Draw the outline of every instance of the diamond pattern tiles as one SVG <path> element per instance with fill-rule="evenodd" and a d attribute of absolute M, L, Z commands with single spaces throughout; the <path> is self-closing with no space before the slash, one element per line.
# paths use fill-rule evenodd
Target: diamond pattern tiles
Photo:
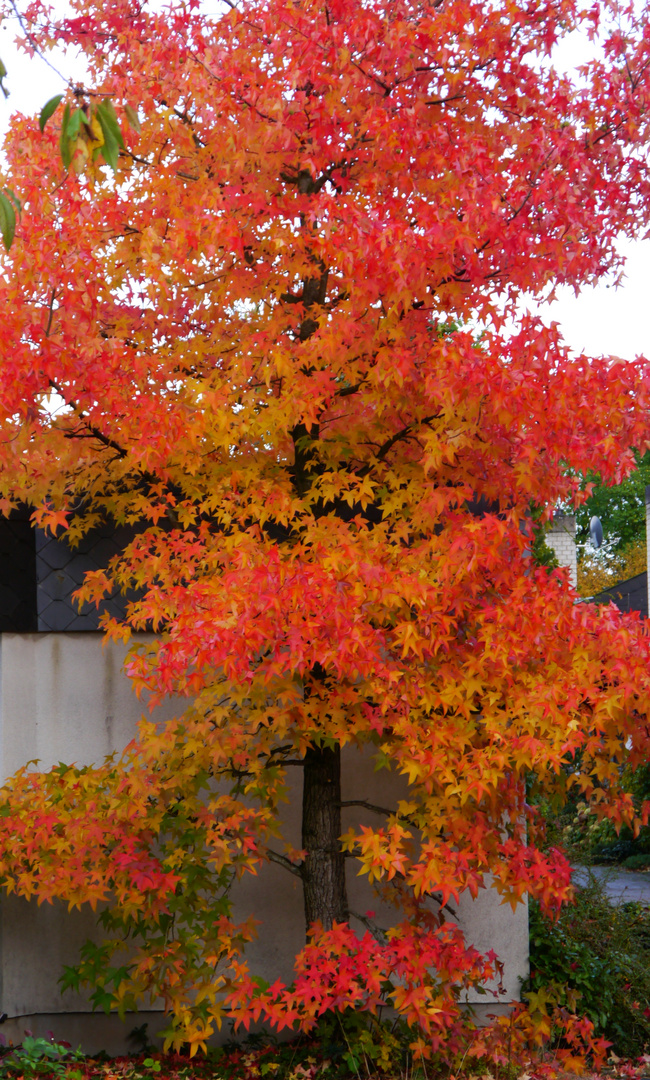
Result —
<path fill-rule="evenodd" d="M 105 568 L 111 557 L 125 546 L 133 537 L 132 530 L 107 526 L 92 533 L 74 551 L 62 540 L 53 539 L 42 530 L 32 528 L 29 508 L 23 506 L 8 517 L 0 517 L 0 632 L 29 633 L 37 631 L 95 631 L 99 629 L 99 617 L 104 610 L 119 618 L 124 617 L 127 600 L 134 597 L 114 596 L 97 610 L 94 606 L 86 605 L 80 610 L 71 597 L 81 584 L 86 570 Z"/>
<path fill-rule="evenodd" d="M 98 610 L 94 605 L 84 605 L 81 609 L 72 601 L 72 593 L 81 586 L 86 571 L 105 568 L 112 555 L 116 554 L 133 536 L 127 529 L 115 529 L 107 526 L 88 535 L 74 551 L 62 540 L 55 539 L 39 529 L 35 530 L 37 629 L 41 631 L 98 631 L 100 614 L 105 611 L 119 618 L 124 617 L 127 598 L 118 595 L 102 604 Z"/>

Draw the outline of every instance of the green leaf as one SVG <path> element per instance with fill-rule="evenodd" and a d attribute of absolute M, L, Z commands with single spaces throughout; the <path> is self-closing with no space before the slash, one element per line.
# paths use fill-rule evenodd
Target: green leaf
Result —
<path fill-rule="evenodd" d="M 52 98 L 46 103 L 41 111 L 39 119 L 39 126 L 42 133 L 47 123 L 47 122 L 56 110 L 63 98 L 64 94 L 59 94 Z"/>
<path fill-rule="evenodd" d="M 124 146 L 123 139 L 113 104 L 110 100 L 105 100 L 96 107 L 96 112 L 103 131 L 109 130 L 120 148 Z"/>
<path fill-rule="evenodd" d="M 16 219 L 16 213 L 13 205 L 9 198 L 3 193 L 0 193 L 0 233 L 6 250 L 9 251 L 15 235 Z"/>
<path fill-rule="evenodd" d="M 101 986 L 97 986 L 91 995 L 91 1000 L 93 1005 L 93 1009 L 102 1009 L 108 1016 L 112 1010 L 115 1000 L 114 995 L 108 992 Z"/>
<path fill-rule="evenodd" d="M 76 109 L 69 117 L 66 124 L 66 134 L 69 139 L 76 140 L 80 129 L 82 119 L 85 119 L 85 115 L 81 109 Z"/>
<path fill-rule="evenodd" d="M 81 982 L 81 977 L 80 973 L 76 967 L 69 966 L 65 966 L 63 973 L 58 980 L 62 990 L 72 989 L 77 992 L 80 988 Z"/>
<path fill-rule="evenodd" d="M 104 144 L 99 150 L 109 166 L 114 170 L 116 169 L 119 155 L 119 149 L 124 146 L 122 136 L 113 106 L 110 101 L 105 101 L 96 106 L 96 114 L 102 129 L 104 137 Z"/>
<path fill-rule="evenodd" d="M 136 132 L 141 133 L 141 128 L 140 122 L 136 112 L 128 103 L 124 107 L 125 114 L 130 125 Z"/>
<path fill-rule="evenodd" d="M 112 133 L 104 131 L 104 144 L 98 149 L 109 166 L 116 171 L 119 154 L 119 147 Z"/>
<path fill-rule="evenodd" d="M 60 152 L 62 161 L 65 168 L 68 169 L 72 161 L 73 153 L 73 144 L 67 133 L 67 128 L 70 115 L 70 106 L 66 104 L 61 127 L 60 140 Z"/>
<path fill-rule="evenodd" d="M 20 212 L 22 209 L 22 204 L 20 200 L 10 188 L 5 188 L 4 190 L 13 203 L 17 211 Z"/>

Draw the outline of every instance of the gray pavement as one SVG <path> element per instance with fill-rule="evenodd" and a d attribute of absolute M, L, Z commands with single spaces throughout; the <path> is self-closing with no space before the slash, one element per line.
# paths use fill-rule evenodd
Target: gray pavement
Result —
<path fill-rule="evenodd" d="M 623 870 L 617 867 L 594 867 L 574 866 L 573 871 L 573 880 L 576 885 L 582 885 L 587 884 L 590 874 L 603 884 L 606 893 L 611 902 L 616 905 L 636 901 L 650 906 L 650 873 L 643 873 Z"/>

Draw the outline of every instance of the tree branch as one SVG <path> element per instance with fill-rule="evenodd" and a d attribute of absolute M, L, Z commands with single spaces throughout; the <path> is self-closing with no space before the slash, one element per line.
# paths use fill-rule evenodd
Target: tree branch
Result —
<path fill-rule="evenodd" d="M 348 801 L 344 801 L 339 804 L 342 808 L 353 806 L 359 806 L 377 814 L 385 816 L 397 816 L 397 811 L 387 809 L 370 803 L 363 800 L 350 800 Z"/>
<path fill-rule="evenodd" d="M 266 850 L 266 856 L 268 860 L 277 864 L 302 880 L 303 875 L 302 874 L 301 868 L 292 863 L 288 858 L 268 848 Z"/>
<path fill-rule="evenodd" d="M 417 421 L 407 424 L 382 444 L 377 451 L 373 463 L 369 463 L 360 470 L 357 475 L 362 477 L 368 474 L 372 468 L 372 464 L 383 460 L 393 447 L 400 441 L 408 437 L 416 426 L 428 425 L 434 420 L 438 418 L 439 414 L 433 414 Z"/>
<path fill-rule="evenodd" d="M 80 433 L 72 431 L 64 433 L 64 437 L 71 439 L 85 437 L 94 437 L 106 447 L 114 450 L 118 456 L 122 459 L 126 457 L 127 453 L 126 449 L 104 433 L 87 419 L 83 411 L 74 399 L 68 399 L 57 382 L 53 379 L 49 379 L 48 384 L 63 400 L 68 408 L 71 408 L 77 415 L 81 424 L 86 428 L 89 434 L 85 436 Z"/>
<path fill-rule="evenodd" d="M 386 932 L 371 919 L 355 911 L 349 910 L 348 915 L 353 918 L 357 919 L 371 934 L 379 944 L 386 944 L 387 940 Z"/>

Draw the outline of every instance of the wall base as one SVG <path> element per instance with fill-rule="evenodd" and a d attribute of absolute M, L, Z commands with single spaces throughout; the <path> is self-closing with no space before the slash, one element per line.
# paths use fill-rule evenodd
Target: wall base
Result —
<path fill-rule="evenodd" d="M 8 1044 L 19 1046 L 26 1034 L 70 1043 L 74 1049 L 80 1047 L 85 1054 L 91 1056 L 106 1052 L 110 1057 L 142 1052 L 141 1042 L 129 1038 L 130 1032 L 147 1024 L 146 1036 L 149 1042 L 157 1051 L 162 1050 L 162 1040 L 155 1035 L 166 1026 L 164 1014 L 158 1010 L 128 1014 L 122 1022 L 116 1014 L 106 1015 L 102 1013 L 52 1013 L 34 1014 L 8 1018 L 0 1026 L 0 1032 Z M 511 1004 L 493 1002 L 472 1005 L 471 1009 L 475 1020 L 481 1027 L 488 1025 L 494 1016 L 507 1016 L 513 1008 Z M 209 1040 L 213 1046 L 231 1040 L 245 1040 L 247 1033 L 243 1028 L 237 1033 L 233 1033 L 231 1026 L 226 1023 L 221 1032 Z M 281 1042 L 289 1041 L 294 1034 L 286 1029 L 274 1036 Z M 252 1031 L 265 1030 L 261 1025 L 252 1025 Z"/>
<path fill-rule="evenodd" d="M 8 1044 L 19 1045 L 27 1032 L 35 1037 L 53 1038 L 55 1042 L 69 1042 L 74 1049 L 80 1046 L 83 1052 L 91 1056 L 103 1051 L 113 1056 L 141 1051 L 141 1043 L 129 1041 L 129 1033 L 147 1023 L 147 1039 L 158 1049 L 162 1049 L 162 1039 L 156 1038 L 156 1033 L 165 1027 L 164 1013 L 157 1011 L 127 1014 L 123 1022 L 117 1015 L 107 1015 L 103 1013 L 50 1013 L 34 1014 L 7 1018 L 0 1027 L 0 1032 Z"/>

